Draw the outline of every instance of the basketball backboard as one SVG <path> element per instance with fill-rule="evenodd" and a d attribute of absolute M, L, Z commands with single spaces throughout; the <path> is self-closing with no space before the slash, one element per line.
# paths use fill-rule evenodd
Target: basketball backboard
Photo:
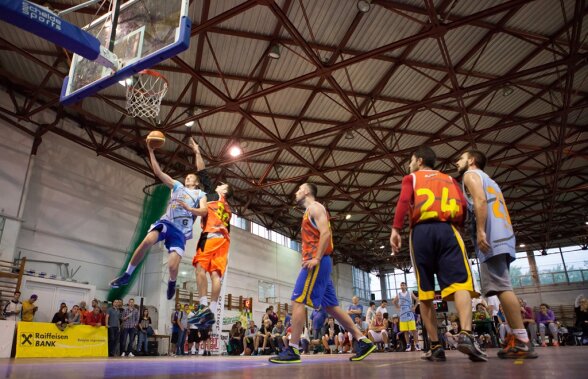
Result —
<path fill-rule="evenodd" d="M 74 103 L 101 90 L 171 57 L 175 56 L 189 47 L 191 22 L 187 16 L 189 5 L 187 0 L 131 0 L 121 5 L 119 14 L 113 53 L 117 56 L 120 62 L 120 69 L 116 71 L 74 53 L 68 77 L 64 79 L 60 102 L 65 105 Z M 102 46 L 108 47 L 113 23 L 111 11 L 82 28 L 98 39 Z"/>

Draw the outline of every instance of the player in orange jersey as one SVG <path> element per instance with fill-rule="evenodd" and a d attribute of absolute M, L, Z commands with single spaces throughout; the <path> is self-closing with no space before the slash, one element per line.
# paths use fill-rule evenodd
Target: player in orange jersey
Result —
<path fill-rule="evenodd" d="M 422 358 L 433 361 L 445 361 L 445 353 L 437 335 L 437 321 L 433 303 L 435 292 L 434 276 L 437 275 L 442 297 L 446 300 L 454 300 L 457 308 L 462 330 L 458 338 L 458 350 L 466 354 L 474 361 L 487 361 L 486 353 L 482 352 L 471 334 L 472 319 L 471 296 L 478 296 L 474 289 L 471 271 L 462 238 L 456 227 L 463 225 L 466 201 L 458 183 L 451 177 L 439 171 L 433 170 L 436 156 L 432 149 L 423 145 L 412 155 L 409 167 L 411 173 L 403 178 L 401 191 L 396 210 L 390 241 L 394 252 L 399 253 L 401 246 L 400 232 L 403 227 L 405 215 L 409 214 L 410 224 L 410 252 L 417 280 L 421 315 L 432 343 L 431 348 Z"/>
<path fill-rule="evenodd" d="M 292 298 L 291 340 L 288 347 L 276 356 L 269 359 L 270 363 L 301 363 L 299 344 L 305 321 L 305 305 L 316 309 L 323 308 L 339 322 L 358 341 L 355 356 L 351 357 L 351 361 L 361 361 L 376 349 L 375 345 L 366 337 L 360 331 L 346 312 L 339 307 L 337 298 L 332 280 L 330 276 L 332 269 L 332 261 L 330 256 L 333 251 L 333 242 L 328 213 L 324 206 L 316 201 L 317 187 L 311 183 L 303 183 L 296 193 L 296 202 L 305 208 L 301 229 L 302 251 L 302 266 L 293 291 Z"/>
<path fill-rule="evenodd" d="M 230 229 L 231 209 L 227 199 L 232 196 L 232 187 L 226 183 L 220 183 L 214 188 L 208 175 L 198 145 L 191 137 L 190 143 L 196 158 L 197 174 L 207 196 L 207 215 L 201 218 L 201 224 L 202 232 L 197 245 L 197 250 L 192 262 L 196 272 L 196 279 L 199 296 L 200 306 L 188 321 L 190 324 L 194 324 L 205 330 L 214 324 L 218 306 L 218 301 L 221 290 L 221 279 L 226 271 L 230 241 Z M 208 287 L 207 274 L 211 277 L 211 301 L 209 306 L 207 297 Z"/>

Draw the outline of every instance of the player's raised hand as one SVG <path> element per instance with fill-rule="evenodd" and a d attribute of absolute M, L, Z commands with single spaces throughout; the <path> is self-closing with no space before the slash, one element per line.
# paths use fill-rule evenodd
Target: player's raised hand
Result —
<path fill-rule="evenodd" d="M 190 146 L 193 150 L 195 152 L 199 151 L 199 146 L 192 137 L 190 137 L 189 142 Z"/>

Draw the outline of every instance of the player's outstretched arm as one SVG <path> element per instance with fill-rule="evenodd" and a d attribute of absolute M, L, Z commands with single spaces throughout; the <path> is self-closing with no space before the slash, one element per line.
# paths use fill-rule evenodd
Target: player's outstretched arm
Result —
<path fill-rule="evenodd" d="M 174 180 L 168 175 L 164 173 L 161 169 L 159 164 L 154 154 L 154 150 L 147 143 L 147 147 L 149 152 L 152 169 L 154 173 L 162 182 L 164 184 L 170 188 L 173 189 L 174 184 Z"/>
<path fill-rule="evenodd" d="M 191 137 L 189 142 L 195 156 L 196 170 L 200 171 L 205 169 L 205 164 L 199 149 L 199 145 L 195 142 L 193 138 L 192 139 Z"/>

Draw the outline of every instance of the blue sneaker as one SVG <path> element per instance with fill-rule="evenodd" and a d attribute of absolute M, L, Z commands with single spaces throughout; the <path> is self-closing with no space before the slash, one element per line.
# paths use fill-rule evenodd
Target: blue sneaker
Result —
<path fill-rule="evenodd" d="M 167 299 L 170 300 L 175 296 L 176 282 L 174 281 L 168 281 L 167 295 Z"/>
<path fill-rule="evenodd" d="M 194 325 L 199 329 L 207 329 L 211 327 L 211 326 L 215 324 L 215 317 L 211 310 L 207 307 L 203 307 L 198 310 L 194 316 L 188 319 L 188 323 Z"/>
<path fill-rule="evenodd" d="M 274 363 L 282 364 L 295 363 L 299 363 L 301 362 L 299 350 L 290 346 L 285 349 L 276 356 L 269 358 L 269 362 Z"/>
<path fill-rule="evenodd" d="M 375 350 L 376 350 L 376 346 L 366 337 L 364 337 L 357 342 L 357 348 L 355 356 L 351 357 L 350 356 L 350 361 L 361 361 Z"/>
<path fill-rule="evenodd" d="M 207 308 L 208 307 L 202 304 L 199 304 L 195 310 L 194 313 L 194 315 L 188 318 L 187 322 L 189 323 L 187 324 L 195 324 L 199 323 L 199 321 L 203 313 Z"/>
<path fill-rule="evenodd" d="M 110 287 L 113 288 L 119 288 L 128 285 L 132 276 L 125 272 L 120 276 L 116 278 L 110 282 Z"/>

